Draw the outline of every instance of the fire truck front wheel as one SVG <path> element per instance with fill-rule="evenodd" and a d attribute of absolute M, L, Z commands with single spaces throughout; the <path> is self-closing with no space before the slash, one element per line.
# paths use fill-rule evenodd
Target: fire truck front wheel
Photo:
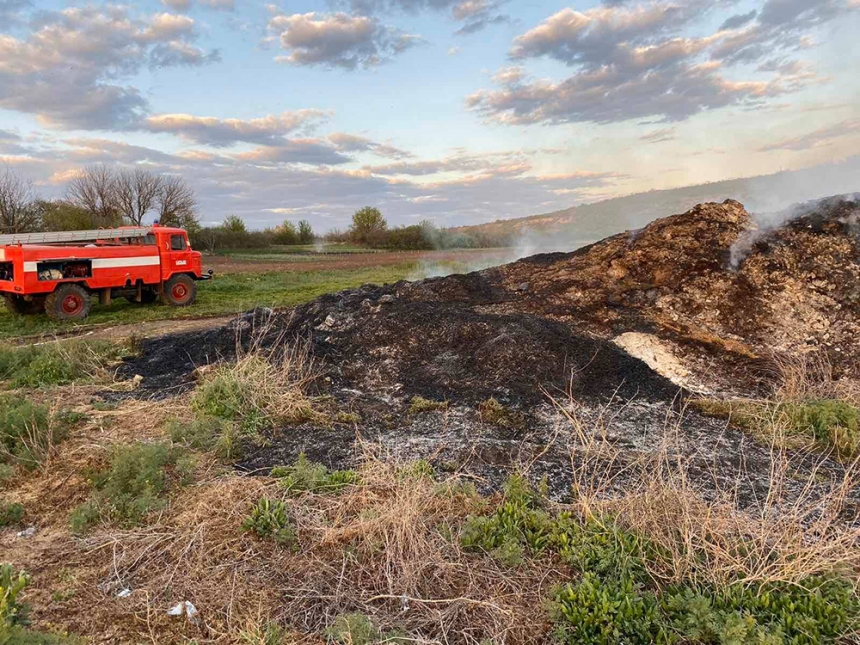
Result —
<path fill-rule="evenodd" d="M 48 295 L 45 301 L 45 309 L 49 318 L 59 321 L 82 320 L 88 316 L 92 304 L 90 295 L 82 286 L 68 282 L 59 286 L 55 291 Z"/>
<path fill-rule="evenodd" d="M 31 315 L 44 313 L 45 309 L 45 298 L 35 298 L 31 300 L 26 300 L 22 297 L 12 294 L 5 296 L 4 300 L 7 308 L 10 312 L 16 315 Z"/>
<path fill-rule="evenodd" d="M 163 291 L 162 298 L 165 304 L 182 307 L 192 305 L 196 299 L 196 284 L 192 278 L 184 274 L 178 274 L 171 277 L 163 286 Z"/>

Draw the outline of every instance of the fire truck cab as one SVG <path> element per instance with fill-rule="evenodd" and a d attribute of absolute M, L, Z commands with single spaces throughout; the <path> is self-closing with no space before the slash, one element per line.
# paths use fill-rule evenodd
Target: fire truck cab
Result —
<path fill-rule="evenodd" d="M 0 235 L 0 291 L 10 312 L 21 315 L 45 313 L 54 320 L 82 320 L 89 314 L 94 296 L 98 297 L 100 304 L 110 304 L 113 298 L 122 297 L 134 303 L 147 304 L 160 300 L 171 306 L 189 306 L 196 300 L 196 281 L 211 278 L 213 271 L 203 274 L 201 253 L 191 249 L 186 230 L 156 225 L 148 227 L 124 227 L 96 230 Z"/>

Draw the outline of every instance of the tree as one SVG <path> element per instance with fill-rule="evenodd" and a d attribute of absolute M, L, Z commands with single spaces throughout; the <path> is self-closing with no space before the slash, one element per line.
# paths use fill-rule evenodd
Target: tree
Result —
<path fill-rule="evenodd" d="M 141 226 L 145 217 L 155 206 L 162 189 L 161 185 L 162 181 L 160 176 L 142 168 L 137 167 L 132 169 L 122 170 L 115 177 L 116 204 L 122 216 L 132 225 Z"/>
<path fill-rule="evenodd" d="M 379 242 L 387 229 L 387 223 L 379 209 L 372 207 L 365 207 L 358 211 L 353 215 L 352 224 L 350 231 L 350 235 L 353 241 L 359 244 L 373 244 Z"/>
<path fill-rule="evenodd" d="M 67 191 L 68 201 L 90 212 L 97 227 L 113 227 L 121 224 L 121 211 L 119 207 L 117 196 L 117 179 L 112 170 L 103 164 L 88 166 L 70 181 Z"/>
<path fill-rule="evenodd" d="M 40 225 L 38 209 L 36 208 L 33 193 L 32 183 L 24 179 L 7 167 L 0 177 L 0 227 L 3 233 L 18 233 L 36 231 Z"/>
<path fill-rule="evenodd" d="M 66 201 L 60 200 L 47 201 L 39 200 L 34 204 L 39 212 L 42 229 L 46 231 L 57 231 L 90 230 L 98 227 L 95 222 L 91 213 L 86 209 Z"/>
<path fill-rule="evenodd" d="M 200 230 L 200 226 L 197 214 L 197 202 L 195 193 L 180 176 L 170 176 L 162 178 L 160 190 L 156 202 L 159 223 L 166 226 L 173 226 L 186 229 L 189 233 Z"/>
<path fill-rule="evenodd" d="M 221 225 L 221 228 L 231 233 L 243 235 L 247 234 L 247 228 L 241 217 L 234 215 L 230 215 L 226 217 Z"/>
<path fill-rule="evenodd" d="M 275 229 L 273 239 L 277 244 L 290 245 L 296 245 L 299 241 L 299 235 L 298 231 L 293 223 L 289 221 L 284 221 L 282 225 Z"/>
<path fill-rule="evenodd" d="M 315 236 L 311 224 L 306 220 L 300 220 L 298 228 L 298 239 L 300 244 L 310 244 L 314 242 Z"/>

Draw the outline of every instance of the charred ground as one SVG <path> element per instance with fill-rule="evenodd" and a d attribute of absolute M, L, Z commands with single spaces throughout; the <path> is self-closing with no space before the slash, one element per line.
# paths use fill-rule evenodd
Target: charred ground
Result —
<path fill-rule="evenodd" d="M 360 424 L 330 428 L 311 423 L 274 432 L 268 447 L 252 452 L 243 465 L 251 470 L 286 462 L 303 452 L 336 468 L 351 463 L 357 440 L 378 440 L 397 456 L 426 459 L 469 471 L 492 487 L 510 470 L 529 463 L 536 475 L 549 474 L 554 496 L 564 498 L 572 477 L 571 455 L 582 440 L 558 429 L 570 411 L 611 438 L 618 450 L 612 461 L 621 470 L 665 448 L 668 438 L 704 481 L 731 480 L 743 469 L 763 474 L 760 482 L 750 481 L 743 497 L 750 501 L 767 491 L 770 451 L 723 422 L 684 408 L 685 385 L 754 396 L 766 386 L 776 354 L 825 349 L 838 375 L 855 376 L 860 315 L 858 202 L 835 198 L 793 214 L 785 225 L 762 231 L 738 201 L 700 205 L 686 213 L 658 220 L 641 230 L 619 235 L 572 253 L 543 255 L 471 274 L 356 289 L 328 295 L 289 311 L 254 310 L 221 329 L 157 339 L 146 344 L 142 357 L 124 367 L 125 375 L 142 374 L 143 386 L 135 396 L 167 396 L 194 387 L 193 371 L 203 365 L 235 359 L 237 348 L 269 348 L 282 343 L 307 343 L 321 370 L 315 392 L 356 413 Z M 671 382 L 659 359 L 622 350 L 614 340 L 631 332 L 647 340 L 695 376 Z M 481 402 L 494 397 L 524 421 L 508 428 L 486 423 L 477 410 Z M 449 403 L 448 412 L 414 416 L 408 410 L 415 396 Z"/>

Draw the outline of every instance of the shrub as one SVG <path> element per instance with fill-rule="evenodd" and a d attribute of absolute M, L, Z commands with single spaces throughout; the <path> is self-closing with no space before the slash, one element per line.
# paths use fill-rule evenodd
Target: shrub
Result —
<path fill-rule="evenodd" d="M 24 507 L 19 503 L 7 503 L 0 500 L 0 528 L 13 525 L 19 524 L 24 516 Z"/>
<path fill-rule="evenodd" d="M 128 353 L 128 348 L 106 341 L 80 341 L 76 340 L 21 347 L 0 344 L 0 379 L 11 381 L 12 387 L 37 387 L 59 385 L 80 381 L 90 381 L 105 378 L 107 367 Z"/>
<path fill-rule="evenodd" d="M 252 508 L 242 525 L 244 531 L 253 532 L 259 537 L 265 539 L 272 539 L 279 544 L 286 546 L 293 546 L 296 541 L 295 527 L 289 521 L 286 507 L 283 501 L 266 498 L 261 498 Z"/>
<path fill-rule="evenodd" d="M 412 399 L 409 409 L 409 414 L 416 415 L 424 412 L 440 410 L 447 410 L 449 402 L 445 401 L 440 402 L 426 399 L 420 396 L 417 396 Z"/>
<path fill-rule="evenodd" d="M 347 486 L 358 483 L 358 475 L 352 470 L 339 470 L 331 471 L 322 464 L 311 462 L 303 452 L 294 465 L 277 467 L 272 469 L 271 476 L 280 479 L 283 487 L 290 493 L 310 492 L 321 493 L 337 492 Z"/>
<path fill-rule="evenodd" d="M 96 489 L 87 501 L 75 510 L 72 517 L 72 528 L 77 531 L 83 530 L 98 520 L 118 522 L 127 526 L 133 526 L 143 521 L 148 514 L 164 507 L 166 503 L 164 495 L 168 490 L 172 481 L 181 486 L 190 480 L 193 465 L 184 452 L 165 444 L 150 444 L 136 443 L 117 448 L 113 453 L 109 470 L 97 476 L 95 481 Z"/>
<path fill-rule="evenodd" d="M 4 394 L 0 399 L 0 461 L 8 465 L 20 464 L 29 470 L 42 465 L 49 457 L 53 447 L 66 439 L 70 426 L 79 420 L 79 416 L 65 412 L 53 413 L 45 406 L 37 404 L 26 398 Z"/>

